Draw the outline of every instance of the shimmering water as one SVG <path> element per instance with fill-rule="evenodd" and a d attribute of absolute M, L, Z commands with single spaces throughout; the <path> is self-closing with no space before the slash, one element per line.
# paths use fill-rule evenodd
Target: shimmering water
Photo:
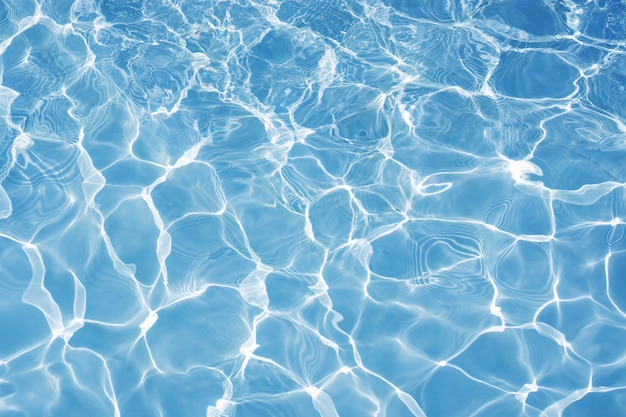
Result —
<path fill-rule="evenodd" d="M 443 416 L 624 416 L 626 410 L 626 2 L 615 0 L 280 0 L 182 1 L 2 0 L 0 14 L 0 416 Z"/>

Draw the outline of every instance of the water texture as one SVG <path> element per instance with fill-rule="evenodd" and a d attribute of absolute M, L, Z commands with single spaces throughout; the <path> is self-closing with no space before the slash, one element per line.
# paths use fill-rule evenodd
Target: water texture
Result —
<path fill-rule="evenodd" d="M 228 1 L 0 0 L 0 416 L 319 416 L 323 417 L 626 416 L 626 2 L 619 0 L 234 0 Z"/>

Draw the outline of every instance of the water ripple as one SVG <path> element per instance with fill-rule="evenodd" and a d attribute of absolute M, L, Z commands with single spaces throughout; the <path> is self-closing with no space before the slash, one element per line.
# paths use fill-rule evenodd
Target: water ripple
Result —
<path fill-rule="evenodd" d="M 515 415 L 526 416 L 624 415 L 626 384 L 622 341 L 626 336 L 626 163 L 624 6 L 622 1 L 485 1 L 421 2 L 403 0 L 155 1 L 30 0 L 0 3 L 0 383 L 0 414 L 50 416 L 202 415 L 441 416 Z"/>

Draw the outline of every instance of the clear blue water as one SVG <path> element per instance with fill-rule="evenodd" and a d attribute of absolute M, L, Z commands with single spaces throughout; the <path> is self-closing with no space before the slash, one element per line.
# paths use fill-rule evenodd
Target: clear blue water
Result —
<path fill-rule="evenodd" d="M 194 1 L 2 0 L 0 8 L 0 416 L 320 416 L 324 417 L 625 416 L 626 406 L 626 2 L 615 0 L 414 0 L 268 0 Z"/>

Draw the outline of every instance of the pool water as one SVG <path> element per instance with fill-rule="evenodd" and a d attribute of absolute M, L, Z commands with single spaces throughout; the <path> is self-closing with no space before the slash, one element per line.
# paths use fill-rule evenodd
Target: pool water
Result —
<path fill-rule="evenodd" d="M 226 1 L 0 0 L 0 416 L 273 416 L 371 417 L 626 416 L 626 2 L 620 0 L 232 0 Z"/>

